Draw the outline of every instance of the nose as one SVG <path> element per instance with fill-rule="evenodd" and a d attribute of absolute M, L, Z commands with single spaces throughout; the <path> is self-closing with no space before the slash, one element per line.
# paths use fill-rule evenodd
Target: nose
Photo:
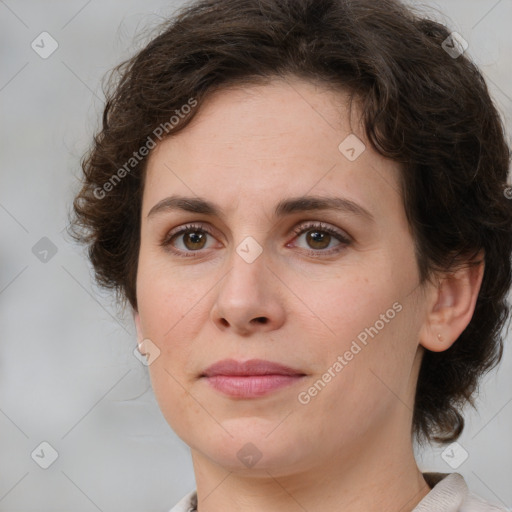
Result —
<path fill-rule="evenodd" d="M 276 274 L 268 265 L 268 260 L 264 250 L 254 261 L 248 262 L 235 251 L 233 254 L 231 267 L 215 288 L 217 294 L 211 312 L 211 318 L 215 325 L 222 331 L 231 331 L 239 335 L 246 336 L 259 331 L 265 332 L 277 329 L 283 324 L 285 316 L 285 301 L 284 292 L 285 288 Z"/>

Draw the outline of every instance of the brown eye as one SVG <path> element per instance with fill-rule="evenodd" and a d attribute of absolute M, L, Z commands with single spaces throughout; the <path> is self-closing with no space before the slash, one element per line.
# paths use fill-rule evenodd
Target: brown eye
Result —
<path fill-rule="evenodd" d="M 182 239 L 184 244 L 187 249 L 192 250 L 198 250 L 203 248 L 206 242 L 206 233 L 202 232 L 201 233 L 197 231 L 191 231 L 193 232 L 188 232 L 182 235 Z"/>
<path fill-rule="evenodd" d="M 161 246 L 178 255 L 183 256 L 195 256 L 195 254 L 206 248 L 209 236 L 214 236 L 200 225 L 187 225 L 179 229 L 168 234 L 161 242 Z"/>
<path fill-rule="evenodd" d="M 299 239 L 305 233 L 305 242 L 308 247 L 303 247 L 303 249 L 314 255 L 331 254 L 339 251 L 349 245 L 351 242 L 350 238 L 343 232 L 322 223 L 309 223 L 311 224 L 302 225 L 295 229 L 294 232 Z M 338 241 L 338 244 L 331 248 L 328 246 L 334 241 Z"/>
<path fill-rule="evenodd" d="M 328 247 L 332 237 L 330 234 L 317 230 L 314 230 L 307 232 L 306 239 L 308 245 L 314 249 L 325 249 Z"/>
<path fill-rule="evenodd" d="M 314 256 L 328 255 L 337 252 L 350 245 L 351 239 L 342 231 L 321 223 L 311 223 L 313 224 L 303 225 L 293 230 L 299 239 L 304 233 L 306 246 L 301 248 Z M 207 249 L 208 237 L 214 238 L 210 232 L 201 225 L 186 225 L 180 229 L 170 232 L 159 244 L 174 254 L 185 257 L 193 257 L 200 256 L 204 248 Z M 338 242 L 334 247 L 329 247 L 334 240 Z"/>

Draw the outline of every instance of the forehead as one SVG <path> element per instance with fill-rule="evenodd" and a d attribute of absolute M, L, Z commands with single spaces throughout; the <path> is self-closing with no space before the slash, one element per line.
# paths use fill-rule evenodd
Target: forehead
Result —
<path fill-rule="evenodd" d="M 374 151 L 366 139 L 360 121 L 356 102 L 348 109 L 349 94 L 304 81 L 277 79 L 267 84 L 224 88 L 208 96 L 190 124 L 180 132 L 160 142 L 150 155 L 147 165 L 144 195 L 143 216 L 158 201 L 171 194 L 209 197 L 231 210 L 244 199 L 247 205 L 262 201 L 272 208 L 284 195 L 298 197 L 310 193 L 314 195 L 343 194 L 356 201 L 366 203 L 375 215 L 393 203 L 400 203 L 398 166 Z"/>

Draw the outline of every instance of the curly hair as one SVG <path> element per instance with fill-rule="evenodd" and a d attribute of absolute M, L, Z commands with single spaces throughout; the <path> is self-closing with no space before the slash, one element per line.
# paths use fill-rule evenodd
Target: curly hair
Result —
<path fill-rule="evenodd" d="M 102 125 L 82 162 L 83 180 L 73 203 L 72 238 L 86 245 L 97 283 L 116 292 L 116 299 L 137 309 L 136 280 L 140 238 L 140 215 L 147 155 L 158 139 L 176 134 L 188 125 L 209 93 L 227 85 L 265 83 L 273 77 L 294 76 L 348 92 L 361 108 L 366 136 L 378 153 L 400 163 L 402 199 L 415 244 L 417 262 L 422 284 L 440 271 L 451 271 L 481 253 L 486 260 L 483 280 L 472 319 L 458 339 L 444 352 L 424 352 L 417 384 L 411 433 L 420 442 L 448 443 L 458 438 L 464 427 L 462 408 L 469 402 L 473 407 L 480 377 L 500 363 L 503 350 L 503 329 L 511 309 L 505 298 L 511 286 L 512 204 L 505 192 L 510 156 L 502 121 L 479 70 L 463 52 L 446 26 L 393 0 L 202 0 L 183 6 L 136 55 L 116 66 L 108 77 Z"/>

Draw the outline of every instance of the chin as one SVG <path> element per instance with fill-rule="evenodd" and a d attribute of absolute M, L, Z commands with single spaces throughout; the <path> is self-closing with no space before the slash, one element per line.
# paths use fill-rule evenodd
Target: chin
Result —
<path fill-rule="evenodd" d="M 308 436 L 292 432 L 277 421 L 273 423 L 270 429 L 268 421 L 259 421 L 253 417 L 221 423 L 232 436 L 225 432 L 220 426 L 206 435 L 204 431 L 192 432 L 188 429 L 188 434 L 183 441 L 195 451 L 228 471 L 251 474 L 253 476 L 261 475 L 267 477 L 269 473 L 273 475 L 284 475 L 294 471 L 300 470 L 300 466 L 309 458 L 307 450 L 312 448 L 311 443 L 303 440 Z"/>

